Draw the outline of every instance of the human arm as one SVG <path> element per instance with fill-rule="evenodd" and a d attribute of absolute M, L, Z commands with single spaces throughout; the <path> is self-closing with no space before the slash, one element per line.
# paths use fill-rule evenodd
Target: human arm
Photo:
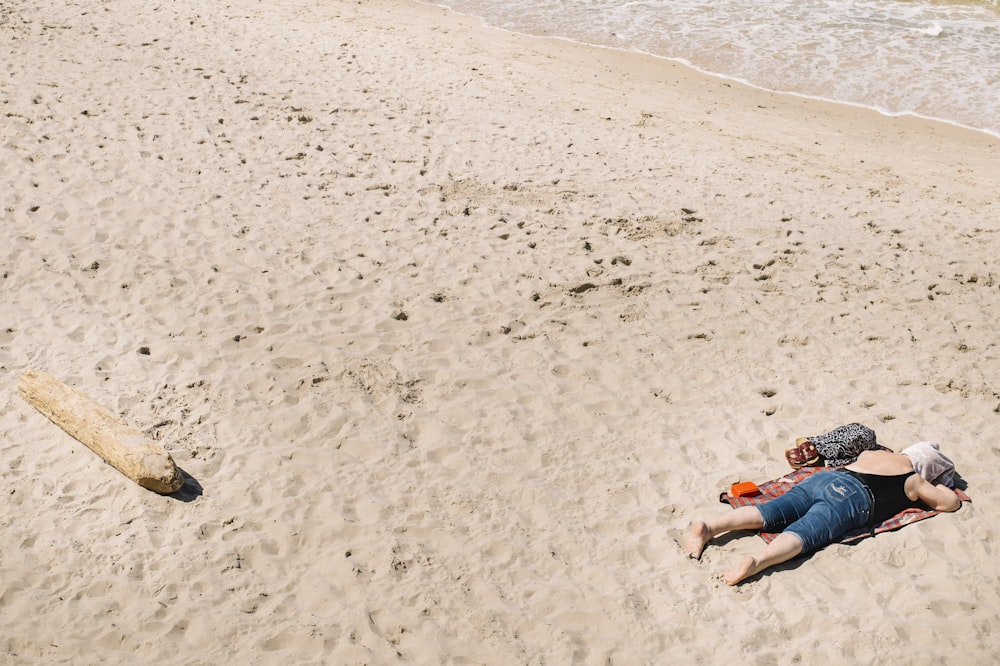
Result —
<path fill-rule="evenodd" d="M 934 510 L 945 512 L 953 512 L 959 509 L 962 502 L 953 490 L 943 484 L 932 484 L 915 473 L 908 481 L 912 482 L 912 490 L 916 497 L 907 492 L 911 499 L 918 499 L 922 501 Z"/>

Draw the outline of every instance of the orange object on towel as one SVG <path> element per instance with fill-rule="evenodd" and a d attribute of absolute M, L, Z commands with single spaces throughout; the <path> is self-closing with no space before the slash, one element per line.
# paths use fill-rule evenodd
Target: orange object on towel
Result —
<path fill-rule="evenodd" d="M 749 481 L 733 483 L 730 490 L 730 494 L 734 497 L 756 496 L 760 494 L 760 490 L 756 484 Z"/>

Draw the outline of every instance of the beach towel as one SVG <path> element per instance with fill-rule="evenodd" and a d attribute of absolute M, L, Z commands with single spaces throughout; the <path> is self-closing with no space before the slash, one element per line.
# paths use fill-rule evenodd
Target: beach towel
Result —
<path fill-rule="evenodd" d="M 821 467 L 811 467 L 800 469 L 778 479 L 759 484 L 760 495 L 736 497 L 725 491 L 720 496 L 720 502 L 729 503 L 733 508 L 760 504 L 782 495 L 813 473 L 828 473 L 832 470 Z M 909 508 L 900 512 L 876 526 L 873 531 L 863 527 L 846 534 L 838 541 L 841 543 L 851 543 L 874 534 L 898 529 L 906 525 L 932 517 L 941 512 L 929 509 Z M 769 544 L 779 533 L 761 532 L 760 537 Z M 964 491 L 957 489 L 952 489 L 963 502 L 971 501 Z"/>

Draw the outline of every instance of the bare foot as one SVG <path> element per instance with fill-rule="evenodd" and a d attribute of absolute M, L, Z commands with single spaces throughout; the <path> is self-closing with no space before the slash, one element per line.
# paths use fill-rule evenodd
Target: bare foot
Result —
<path fill-rule="evenodd" d="M 689 532 L 684 544 L 684 547 L 690 557 L 694 559 L 700 559 L 703 549 L 712 536 L 711 532 L 707 524 L 703 521 L 694 521 L 691 525 Z"/>
<path fill-rule="evenodd" d="M 722 575 L 723 581 L 728 585 L 732 586 L 736 585 L 748 577 L 756 573 L 757 563 L 756 559 L 751 556 L 745 556 L 740 560 L 736 566 Z"/>

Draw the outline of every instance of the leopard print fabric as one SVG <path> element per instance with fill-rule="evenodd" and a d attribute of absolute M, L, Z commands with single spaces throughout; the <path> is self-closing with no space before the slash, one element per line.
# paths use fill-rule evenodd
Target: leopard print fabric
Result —
<path fill-rule="evenodd" d="M 817 436 L 808 437 L 825 460 L 825 466 L 830 467 L 841 467 L 855 462 L 862 451 L 871 450 L 891 450 L 886 447 L 879 445 L 876 440 L 875 432 L 869 428 L 857 423 L 838 427 L 827 433 Z"/>

